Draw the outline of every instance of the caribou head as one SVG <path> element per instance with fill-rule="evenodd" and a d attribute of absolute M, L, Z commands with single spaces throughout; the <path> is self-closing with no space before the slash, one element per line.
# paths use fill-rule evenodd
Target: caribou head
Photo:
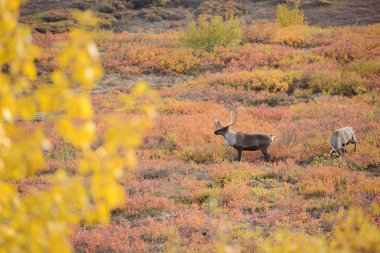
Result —
<path fill-rule="evenodd" d="M 237 115 L 239 111 L 244 111 L 246 110 L 242 107 L 241 107 L 237 109 L 231 106 L 227 105 L 225 105 L 226 108 L 230 110 L 230 121 L 227 125 L 223 126 L 217 118 L 214 119 L 215 123 L 215 127 L 218 129 L 213 133 L 216 135 L 220 135 L 225 136 L 229 131 L 229 127 L 235 124 L 237 119 Z M 235 115 L 235 117 L 232 116 Z"/>

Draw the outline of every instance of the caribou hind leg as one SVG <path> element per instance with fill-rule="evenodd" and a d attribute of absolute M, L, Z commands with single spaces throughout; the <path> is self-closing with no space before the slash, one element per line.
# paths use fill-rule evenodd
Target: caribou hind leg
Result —
<path fill-rule="evenodd" d="M 271 156 L 268 150 L 268 148 L 263 148 L 265 149 L 261 149 L 261 151 L 263 154 L 265 158 L 265 161 L 269 162 L 271 158 Z"/>

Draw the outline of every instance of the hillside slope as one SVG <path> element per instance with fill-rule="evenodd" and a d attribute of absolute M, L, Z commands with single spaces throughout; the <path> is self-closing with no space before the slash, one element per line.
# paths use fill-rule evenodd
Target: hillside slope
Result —
<path fill-rule="evenodd" d="M 88 0 L 84 1 L 72 0 L 65 1 L 51 0 L 28 0 L 22 10 L 22 21 L 29 24 L 43 32 L 45 31 L 60 32 L 66 30 L 72 20 L 68 13 L 69 9 L 91 9 L 100 15 L 105 21 L 104 28 L 108 29 L 135 31 L 139 29 L 147 29 L 158 31 L 174 28 L 183 27 L 191 19 L 201 14 L 207 14 L 227 16 L 231 15 L 240 16 L 245 22 L 250 23 L 255 20 L 266 19 L 273 20 L 275 17 L 276 5 L 285 1 L 273 0 L 256 1 L 240 0 L 165 0 L 147 0 L 143 1 L 129 0 L 112 0 L 104 1 Z M 328 26 L 346 25 L 369 24 L 380 22 L 380 1 L 375 0 L 359 1 L 337 0 L 333 1 L 311 0 L 303 0 L 301 6 L 305 13 L 309 25 Z"/>

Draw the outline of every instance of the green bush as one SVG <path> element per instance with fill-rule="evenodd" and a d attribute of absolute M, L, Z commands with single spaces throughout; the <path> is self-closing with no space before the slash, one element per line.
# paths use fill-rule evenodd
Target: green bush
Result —
<path fill-rule="evenodd" d="M 185 46 L 196 48 L 202 48 L 208 51 L 212 51 L 216 46 L 220 46 L 229 47 L 238 45 L 241 41 L 242 35 L 240 27 L 240 20 L 235 18 L 231 18 L 225 21 L 219 16 L 214 16 L 209 19 L 203 16 L 198 19 L 198 23 L 194 21 L 189 24 L 188 30 L 184 32 L 182 40 Z"/>
<path fill-rule="evenodd" d="M 299 6 L 300 0 L 296 0 L 290 1 L 292 0 L 287 0 L 286 4 L 279 4 L 277 7 L 277 23 L 281 26 L 283 27 L 295 25 L 302 25 L 305 23 L 304 20 L 304 15 L 303 11 L 299 9 Z M 293 1 L 294 8 L 292 10 L 290 6 Z"/>

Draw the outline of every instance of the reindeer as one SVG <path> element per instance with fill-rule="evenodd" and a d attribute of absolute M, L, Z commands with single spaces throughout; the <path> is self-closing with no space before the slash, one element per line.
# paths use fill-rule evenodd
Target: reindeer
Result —
<path fill-rule="evenodd" d="M 347 153 L 347 148 L 345 147 L 349 144 L 354 144 L 354 150 L 356 153 L 357 147 L 357 142 L 356 137 L 354 131 L 352 127 L 343 127 L 343 128 L 336 130 L 333 134 L 330 140 L 330 143 L 328 143 L 331 148 L 330 155 L 331 156 L 336 152 L 339 156 L 343 156 L 344 153 Z"/>
<path fill-rule="evenodd" d="M 222 126 L 219 120 L 215 118 L 215 125 L 217 129 L 214 133 L 216 135 L 223 135 L 225 144 L 226 144 L 236 149 L 238 153 L 237 161 L 241 161 L 242 155 L 242 151 L 255 151 L 260 150 L 263 154 L 266 161 L 270 161 L 271 156 L 268 150 L 273 140 L 277 136 L 265 134 L 250 134 L 239 132 L 230 131 L 229 127 L 235 124 L 237 119 L 237 115 L 239 111 L 246 111 L 241 107 L 237 109 L 231 106 L 224 106 L 230 110 L 230 121 L 226 126 Z M 236 116 L 233 119 L 233 114 Z"/>

